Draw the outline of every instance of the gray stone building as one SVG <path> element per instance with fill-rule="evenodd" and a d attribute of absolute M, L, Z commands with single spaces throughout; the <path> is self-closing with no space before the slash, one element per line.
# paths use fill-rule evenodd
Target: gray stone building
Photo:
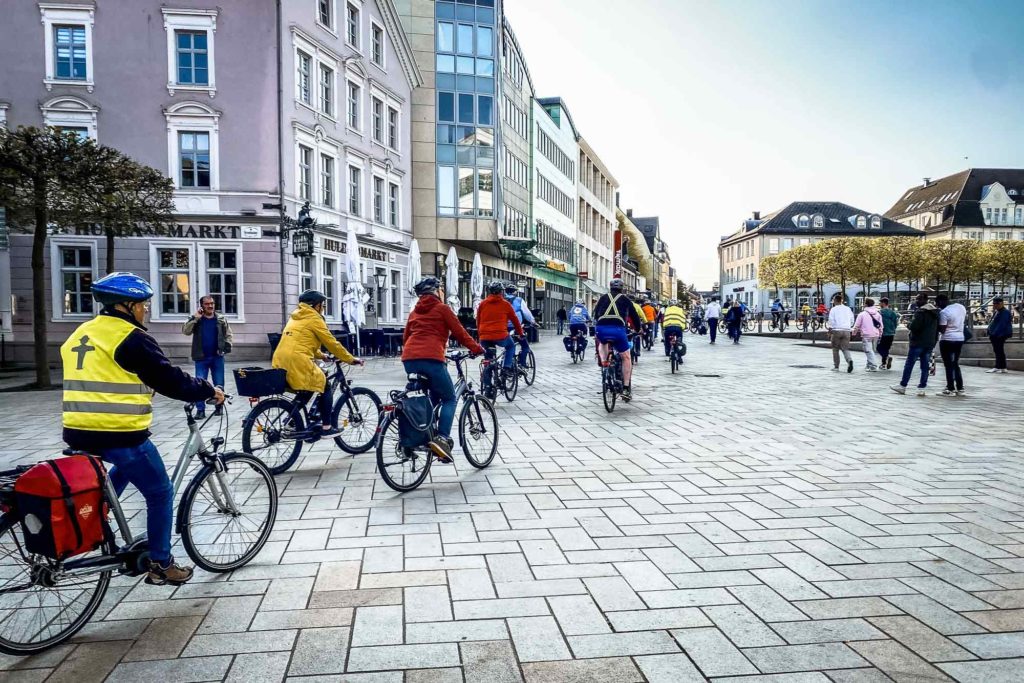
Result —
<path fill-rule="evenodd" d="M 16 2 L 7 7 L 0 45 L 0 125 L 48 125 L 77 131 L 166 173 L 175 183 L 176 224 L 167 236 L 118 238 L 115 267 L 147 276 L 158 291 L 153 303 L 150 331 L 173 356 L 185 357 L 189 341 L 179 333 L 181 324 L 198 306 L 198 297 L 210 293 L 235 328 L 235 358 L 264 356 L 267 333 L 281 329 L 283 308 L 291 308 L 301 287 L 323 287 L 332 298 L 329 321 L 340 324 L 346 230 L 356 230 L 373 310 L 369 323 L 401 322 L 407 310 L 406 256 L 411 238 L 410 102 L 420 78 L 391 0 L 291 0 L 278 4 L 270 0 L 180 0 L 170 7 L 154 0 L 69 0 L 65 2 Z M 49 340 L 55 348 L 79 322 L 93 314 L 89 283 L 104 274 L 105 246 L 98 227 L 82 226 L 72 234 L 51 235 L 47 251 Z M 10 318 L 17 358 L 29 359 L 31 338 L 30 235 L 9 235 L 10 269 L 0 269 L 0 291 L 9 286 L 13 302 Z M 276 235 L 281 212 L 292 216 L 308 200 L 319 223 L 314 257 L 297 261 Z"/>

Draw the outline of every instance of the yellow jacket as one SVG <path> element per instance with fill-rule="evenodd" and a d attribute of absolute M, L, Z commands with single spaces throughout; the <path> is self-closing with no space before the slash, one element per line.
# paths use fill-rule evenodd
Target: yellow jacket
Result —
<path fill-rule="evenodd" d="M 668 306 L 664 312 L 662 325 L 663 329 L 673 326 L 677 326 L 683 328 L 687 328 L 685 313 L 681 307 L 677 306 Z"/>
<path fill-rule="evenodd" d="M 319 356 L 321 346 L 326 347 L 328 351 L 344 362 L 351 363 L 355 359 L 331 334 L 323 317 L 309 305 L 302 303 L 292 313 L 273 356 L 272 367 L 285 369 L 287 384 L 294 391 L 306 391 L 323 392 L 326 384 L 326 375 L 313 361 Z"/>

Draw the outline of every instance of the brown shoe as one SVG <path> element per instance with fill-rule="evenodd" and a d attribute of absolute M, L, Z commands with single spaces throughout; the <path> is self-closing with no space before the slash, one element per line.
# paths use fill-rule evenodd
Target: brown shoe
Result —
<path fill-rule="evenodd" d="M 453 462 L 452 453 L 454 443 L 452 439 L 438 434 L 428 445 L 436 456 L 439 462 L 448 464 Z"/>
<path fill-rule="evenodd" d="M 172 557 L 167 566 L 163 566 L 158 562 L 154 561 L 150 561 L 149 566 L 149 571 L 144 582 L 151 585 L 171 585 L 176 586 L 184 584 L 191 579 L 194 573 L 193 568 L 176 564 Z"/>

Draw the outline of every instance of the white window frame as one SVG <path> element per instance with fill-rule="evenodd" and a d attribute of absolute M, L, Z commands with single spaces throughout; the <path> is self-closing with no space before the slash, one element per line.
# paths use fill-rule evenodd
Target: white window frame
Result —
<path fill-rule="evenodd" d="M 388 181 L 385 175 L 372 171 L 371 176 L 370 198 L 371 210 L 369 219 L 372 223 L 385 226 L 388 226 Z M 379 180 L 381 189 L 380 196 L 380 220 L 376 214 L 377 207 L 376 198 L 376 184 Z"/>
<path fill-rule="evenodd" d="M 385 103 L 386 114 L 385 129 L 386 146 L 393 151 L 400 153 L 402 147 L 401 143 L 402 133 L 401 125 L 402 119 L 402 109 L 393 101 L 390 100 Z M 395 144 L 391 145 L 390 133 L 391 111 L 395 111 Z"/>
<path fill-rule="evenodd" d="M 331 14 L 331 24 L 326 24 L 321 21 L 320 8 L 320 1 L 318 0 L 315 10 L 315 19 L 316 25 L 322 28 L 336 37 L 337 37 L 338 16 L 337 13 L 337 4 L 336 0 L 326 0 Z"/>
<path fill-rule="evenodd" d="M 175 104 L 164 110 L 167 123 L 168 147 L 168 174 L 171 178 L 175 189 L 187 192 L 207 193 L 220 191 L 219 176 L 220 165 L 219 150 L 219 121 L 220 113 L 201 103 L 192 101 L 186 101 Z M 181 188 L 180 183 L 180 160 L 178 146 L 179 132 L 208 132 L 210 136 L 210 188 Z"/>
<path fill-rule="evenodd" d="M 317 110 L 325 117 L 332 120 L 336 120 L 337 112 L 337 72 L 334 66 L 323 61 L 316 61 L 317 77 Z M 330 97 L 325 100 L 323 93 L 324 82 L 323 77 L 325 71 L 330 71 L 330 80 L 329 84 L 330 92 Z M 330 108 L 329 113 L 324 106 L 325 102 Z"/>
<path fill-rule="evenodd" d="M 306 140 L 297 140 L 295 150 L 295 184 L 296 196 L 299 201 L 308 201 L 312 204 L 318 204 L 317 199 L 317 179 L 318 171 L 315 145 L 307 144 Z M 304 148 L 309 151 L 309 162 L 308 167 L 309 173 L 308 196 L 304 196 L 302 192 L 302 149 Z"/>
<path fill-rule="evenodd" d="M 301 48 L 296 47 L 294 53 L 295 95 L 295 99 L 298 104 L 314 110 L 318 98 L 318 91 L 319 85 L 317 65 L 316 61 L 312 54 Z M 308 60 L 308 73 L 307 77 L 308 91 L 304 94 L 308 94 L 309 100 L 305 100 L 301 82 L 299 66 L 303 59 Z"/>
<path fill-rule="evenodd" d="M 386 73 L 387 69 L 387 32 L 384 26 L 375 19 L 371 17 L 370 22 L 369 62 Z M 374 29 L 380 30 L 381 39 L 380 43 L 381 47 L 381 60 L 379 63 L 373 59 L 373 45 Z"/>
<path fill-rule="evenodd" d="M 58 96 L 40 105 L 44 125 L 52 127 L 61 127 L 86 128 L 89 139 L 98 140 L 98 108 L 79 98 L 71 96 Z"/>
<path fill-rule="evenodd" d="M 401 192 L 402 188 L 401 183 L 389 178 L 387 184 L 387 213 L 388 219 L 386 224 L 391 228 L 401 231 L 402 223 L 402 218 L 401 214 L 402 204 Z M 396 190 L 394 201 L 395 208 L 394 212 L 395 220 L 392 224 L 391 217 L 391 189 L 393 186 Z"/>
<path fill-rule="evenodd" d="M 317 149 L 317 168 L 319 175 L 319 181 L 318 204 L 332 210 L 338 210 L 339 195 L 337 191 L 338 183 L 338 178 L 339 160 L 336 155 L 329 152 L 323 149 Z M 331 159 L 332 173 L 329 179 L 329 190 L 331 195 L 332 203 L 328 204 L 324 202 L 324 189 L 327 184 L 324 177 L 325 159 Z"/>
<path fill-rule="evenodd" d="M 218 9 L 173 9 L 165 7 L 161 9 L 164 19 L 164 26 L 166 34 L 167 64 L 167 91 L 172 96 L 181 91 L 206 92 L 210 98 L 214 98 L 216 93 L 215 42 L 214 37 L 217 25 Z M 175 30 L 196 31 L 206 31 L 207 37 L 208 71 L 208 85 L 181 84 L 177 83 L 177 48 L 175 36 Z"/>
<path fill-rule="evenodd" d="M 206 253 L 210 251 L 235 251 L 236 261 L 238 314 L 228 314 L 221 310 L 217 310 L 232 322 L 245 323 L 243 257 L 244 251 L 242 241 L 219 240 L 214 243 L 197 243 L 198 261 L 193 267 L 197 275 L 195 286 L 199 288 L 195 292 L 196 297 L 201 297 L 208 294 L 207 280 L 208 270 Z M 196 304 L 198 304 L 198 298 L 195 298 Z"/>
<path fill-rule="evenodd" d="M 355 79 L 350 74 L 346 74 L 345 97 L 345 124 L 348 129 L 361 135 L 365 122 L 362 110 L 363 104 L 364 85 L 361 79 Z M 356 125 L 352 126 L 352 104 L 350 94 L 350 87 L 354 85 L 359 89 L 355 101 L 355 111 Z"/>
<path fill-rule="evenodd" d="M 85 87 L 88 93 L 92 93 L 95 86 L 93 51 L 94 6 L 52 2 L 40 2 L 41 21 L 44 28 L 45 66 L 44 84 L 48 91 L 55 85 Z M 55 25 L 82 25 L 85 29 L 86 53 L 86 80 L 60 79 L 55 77 L 56 64 L 55 55 L 54 34 L 53 30 Z"/>
<path fill-rule="evenodd" d="M 198 308 L 198 296 L 203 296 L 196 292 L 197 279 L 196 258 L 196 242 L 186 240 L 158 240 L 148 242 L 149 252 L 150 280 L 154 289 L 154 301 L 150 313 L 150 320 L 154 322 L 182 322 L 186 320 L 192 315 L 193 311 L 183 314 L 175 313 L 165 314 L 161 312 L 162 300 L 162 295 L 158 252 L 163 249 L 189 250 L 189 282 L 191 299 L 189 304 L 194 310 Z"/>
<path fill-rule="evenodd" d="M 370 110 L 369 108 L 370 122 L 369 128 L 372 142 L 383 147 L 387 147 L 387 109 L 386 98 L 376 90 L 372 90 L 370 96 Z M 374 106 L 380 104 L 379 130 L 381 136 L 377 137 L 376 122 L 377 124 L 376 113 Z"/>
<path fill-rule="evenodd" d="M 60 248 L 64 247 L 87 248 L 91 250 L 92 274 L 92 281 L 95 282 L 98 278 L 98 252 L 96 240 L 81 238 L 55 236 L 50 239 L 51 293 L 51 322 L 82 320 L 91 319 L 100 309 L 99 303 L 94 303 L 94 313 L 64 314 L 63 309 L 63 275 L 62 260 L 60 256 Z"/>
<path fill-rule="evenodd" d="M 362 218 L 365 205 L 365 199 L 364 166 L 352 163 L 350 160 L 346 165 L 346 175 L 345 179 L 346 197 L 345 213 L 351 216 Z M 357 210 L 352 212 L 352 200 L 353 196 L 351 179 L 353 170 L 358 170 L 358 185 L 356 188 Z"/>
<path fill-rule="evenodd" d="M 362 30 L 364 11 L 362 2 L 358 0 L 345 0 L 344 25 L 344 43 L 360 53 L 363 45 L 362 36 Z M 349 14 L 348 16 L 349 5 L 353 6 L 357 11 L 356 32 L 356 42 L 354 43 L 349 41 Z"/>
<path fill-rule="evenodd" d="M 317 270 L 318 261 L 315 255 L 298 258 L 298 264 L 299 286 L 300 292 L 309 289 L 318 289 Z M 308 271 L 302 269 L 302 262 L 303 258 L 308 258 L 310 267 Z M 302 279 L 308 276 L 309 280 L 309 286 L 305 287 Z"/>
<path fill-rule="evenodd" d="M 341 254 L 336 255 L 324 253 L 318 253 L 316 261 L 316 288 L 325 293 L 323 287 L 324 261 L 330 260 L 336 264 L 330 294 L 334 308 L 333 315 L 327 316 L 325 310 L 325 317 L 327 321 L 338 323 L 343 322 L 341 296 L 342 292 L 341 283 L 344 272 Z"/>

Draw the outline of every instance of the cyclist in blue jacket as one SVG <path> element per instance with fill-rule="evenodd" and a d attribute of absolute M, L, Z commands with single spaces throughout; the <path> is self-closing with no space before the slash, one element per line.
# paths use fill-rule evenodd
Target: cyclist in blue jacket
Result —
<path fill-rule="evenodd" d="M 571 337 L 578 334 L 580 339 L 581 350 L 585 350 L 587 345 L 588 325 L 594 323 L 586 306 L 582 300 L 577 300 L 568 313 L 569 331 L 570 341 L 566 343 L 568 349 L 571 342 Z"/>
<path fill-rule="evenodd" d="M 517 287 L 514 284 L 510 283 L 505 286 L 505 297 L 512 306 L 521 324 L 526 324 L 535 325 L 536 323 L 533 315 L 523 298 L 518 295 Z M 530 350 L 526 335 L 519 336 L 520 349 L 518 360 L 521 368 L 525 368 L 527 356 Z M 510 331 L 514 328 L 510 322 L 508 325 Z"/>

